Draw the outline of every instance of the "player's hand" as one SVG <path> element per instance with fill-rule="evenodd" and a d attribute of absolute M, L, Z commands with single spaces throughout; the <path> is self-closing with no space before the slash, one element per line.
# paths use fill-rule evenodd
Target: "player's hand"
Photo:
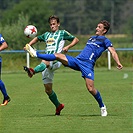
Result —
<path fill-rule="evenodd" d="M 119 63 L 117 66 L 117 69 L 120 70 L 123 68 L 122 64 Z"/>
<path fill-rule="evenodd" d="M 63 48 L 63 52 L 66 53 L 68 52 L 69 46 L 67 46 Z"/>
<path fill-rule="evenodd" d="M 23 49 L 24 50 L 26 51 L 26 44 Z"/>
<path fill-rule="evenodd" d="M 26 47 L 24 47 L 23 50 L 26 50 Z"/>

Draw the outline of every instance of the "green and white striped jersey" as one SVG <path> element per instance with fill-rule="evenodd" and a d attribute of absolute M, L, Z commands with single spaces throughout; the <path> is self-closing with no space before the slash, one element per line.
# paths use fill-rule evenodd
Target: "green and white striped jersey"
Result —
<path fill-rule="evenodd" d="M 40 41 L 44 41 L 46 44 L 46 49 L 45 49 L 47 54 L 60 53 L 61 53 L 62 50 L 64 46 L 65 42 L 65 40 L 72 41 L 74 41 L 72 40 L 76 37 L 72 35 L 68 32 L 64 30 L 59 30 L 55 32 L 46 32 L 43 34 L 39 36 L 37 36 L 38 40 Z"/>

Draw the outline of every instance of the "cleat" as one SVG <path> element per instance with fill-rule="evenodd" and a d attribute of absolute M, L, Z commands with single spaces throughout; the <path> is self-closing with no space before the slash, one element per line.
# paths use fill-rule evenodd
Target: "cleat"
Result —
<path fill-rule="evenodd" d="M 25 47 L 26 49 L 26 50 L 31 56 L 32 57 L 37 57 L 36 52 L 37 51 L 28 44 L 27 43 Z"/>
<path fill-rule="evenodd" d="M 0 104 L 0 106 L 6 106 L 8 103 L 9 102 L 11 101 L 10 97 L 8 95 L 6 98 L 5 97 L 2 104 Z"/>
<path fill-rule="evenodd" d="M 35 73 L 35 71 L 31 68 L 26 67 L 28 66 L 23 66 L 25 71 L 26 71 L 29 77 L 31 78 Z"/>
<path fill-rule="evenodd" d="M 60 115 L 61 110 L 64 108 L 64 104 L 60 104 L 56 109 L 56 111 L 55 115 Z"/>
<path fill-rule="evenodd" d="M 101 116 L 107 116 L 107 110 L 105 104 L 104 107 L 101 107 Z"/>

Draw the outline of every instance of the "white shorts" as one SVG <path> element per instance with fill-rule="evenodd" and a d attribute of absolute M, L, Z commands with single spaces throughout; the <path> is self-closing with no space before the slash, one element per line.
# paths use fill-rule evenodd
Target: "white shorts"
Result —
<path fill-rule="evenodd" d="M 50 65 L 50 67 L 45 69 L 42 73 L 42 76 L 43 84 L 52 83 L 53 83 L 54 71 L 60 68 L 62 64 L 62 63 L 58 61 L 56 62 L 52 62 L 51 60 Z"/>

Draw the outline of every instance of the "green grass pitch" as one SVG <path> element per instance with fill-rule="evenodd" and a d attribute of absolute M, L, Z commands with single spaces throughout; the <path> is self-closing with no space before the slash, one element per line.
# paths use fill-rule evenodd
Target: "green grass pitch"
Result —
<path fill-rule="evenodd" d="M 54 83 L 53 88 L 57 95 L 60 101 L 66 105 L 62 112 L 60 116 L 54 116 L 55 111 L 55 107 L 49 100 L 46 94 L 45 94 L 43 85 L 41 79 L 41 74 L 36 74 L 31 80 L 24 72 L 16 73 L 3 73 L 2 78 L 5 83 L 8 92 L 11 98 L 11 102 L 6 106 L 0 106 L 0 133 L 103 133 L 133 133 L 133 77 L 132 70 L 126 69 L 125 68 L 121 71 L 114 69 L 109 71 L 105 69 L 100 69 L 96 68 L 95 75 L 95 86 L 100 92 L 102 96 L 103 100 L 107 107 L 108 113 L 108 117 L 100 117 L 100 110 L 97 103 L 87 90 L 83 78 L 81 78 L 81 74 L 68 68 L 64 68 L 55 72 Z M 0 101 L 2 102 L 3 98 L 0 92 Z"/>

